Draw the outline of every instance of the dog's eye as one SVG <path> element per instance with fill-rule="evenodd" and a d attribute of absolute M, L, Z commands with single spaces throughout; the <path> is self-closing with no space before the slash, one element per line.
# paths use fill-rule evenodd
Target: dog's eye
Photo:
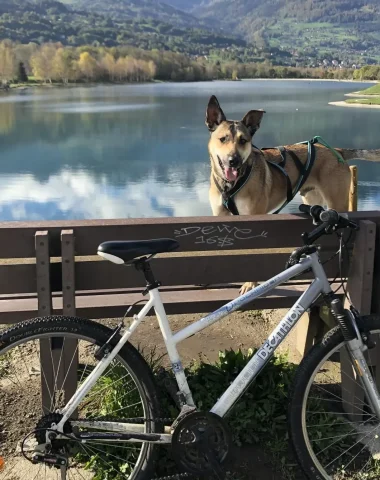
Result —
<path fill-rule="evenodd" d="M 241 145 L 245 145 L 248 141 L 244 138 L 240 138 L 239 142 Z"/>
<path fill-rule="evenodd" d="M 221 143 L 225 143 L 227 139 L 227 137 L 221 137 L 220 139 Z"/>

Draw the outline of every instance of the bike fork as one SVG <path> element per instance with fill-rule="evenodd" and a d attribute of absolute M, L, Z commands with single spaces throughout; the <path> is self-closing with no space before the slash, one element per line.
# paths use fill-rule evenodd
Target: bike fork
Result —
<path fill-rule="evenodd" d="M 345 309 L 340 299 L 334 297 L 330 304 L 331 310 L 341 329 L 345 340 L 347 349 L 350 356 L 356 373 L 367 396 L 369 404 L 377 418 L 380 422 L 380 395 L 377 387 L 367 363 L 364 353 L 368 348 L 363 339 L 357 327 L 356 317 L 353 311 Z"/>
<path fill-rule="evenodd" d="M 351 340 L 347 343 L 348 350 L 353 361 L 353 365 L 358 378 L 359 378 L 365 391 L 372 410 L 380 422 L 380 397 L 379 392 L 371 373 L 364 355 L 363 353 L 367 348 L 363 342 L 363 341 L 359 334 L 359 338 Z"/>
<path fill-rule="evenodd" d="M 356 326 L 356 322 L 355 315 L 350 311 L 346 310 L 346 317 L 354 327 L 356 331 L 355 334 L 355 338 L 347 341 L 347 348 L 352 360 L 355 371 L 366 393 L 368 401 L 372 410 L 380 422 L 380 395 L 377 387 L 367 363 L 364 353 L 368 348 Z"/>

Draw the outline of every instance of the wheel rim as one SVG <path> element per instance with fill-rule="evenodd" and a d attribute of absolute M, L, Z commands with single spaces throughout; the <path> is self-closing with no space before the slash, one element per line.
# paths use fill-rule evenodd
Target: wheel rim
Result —
<path fill-rule="evenodd" d="M 63 339 L 62 351 L 64 352 L 66 339 L 78 339 L 76 350 L 79 358 L 78 385 L 87 376 L 97 361 L 83 363 L 83 359 L 92 356 L 97 341 L 89 336 L 65 332 L 56 334 L 49 333 L 28 337 L 12 344 L 0 352 L 0 388 L 5 396 L 4 402 L 8 403 L 10 397 L 9 392 L 24 403 L 23 394 L 37 404 L 42 396 L 30 388 L 33 381 L 41 386 L 41 379 L 46 380 L 46 367 L 37 372 L 35 363 L 39 363 L 39 340 Z M 98 409 L 98 417 L 109 416 L 116 418 L 131 418 L 140 417 L 147 418 L 149 410 L 148 401 L 139 380 L 120 355 L 116 357 L 106 372 L 80 404 L 79 412 L 81 419 L 85 412 L 87 418 L 96 418 L 95 414 Z M 75 457 L 75 463 L 67 469 L 66 480 L 90 480 L 94 476 L 86 469 L 91 468 L 97 473 L 108 470 L 113 478 L 134 480 L 143 466 L 149 445 L 145 444 L 115 444 L 111 447 L 100 442 L 93 441 L 80 446 L 81 450 Z M 2 480 L 62 479 L 56 473 L 41 463 L 36 469 L 28 462 L 22 464 L 21 473 L 17 473 L 20 469 L 17 465 L 20 461 L 20 451 L 16 457 L 13 452 L 1 453 L 5 460 L 5 466 L 1 472 Z M 54 391 L 60 395 L 54 395 L 49 391 L 51 402 L 50 411 L 55 410 L 59 400 L 61 392 L 58 388 L 58 375 L 64 355 L 60 354 L 54 363 L 57 371 L 54 371 Z M 28 417 L 29 413 L 25 412 L 25 419 L 30 418 L 25 427 L 35 426 L 34 416 Z M 7 433 L 14 434 L 14 427 L 10 433 L 8 424 Z M 12 366 L 12 360 L 17 360 L 17 365 Z M 139 403 L 131 401 L 138 396 Z M 65 386 L 66 377 L 60 383 Z M 145 431 L 149 430 L 149 426 L 145 425 Z M 23 425 L 17 429 L 23 430 Z"/>
<path fill-rule="evenodd" d="M 336 361 L 337 353 L 341 351 L 348 359 L 345 343 L 342 342 L 325 355 L 313 372 L 308 382 L 302 402 L 302 429 L 305 442 L 308 452 L 319 473 L 325 479 L 341 480 L 345 479 L 356 480 L 371 480 L 379 477 L 380 471 L 380 455 L 374 460 L 370 451 L 380 450 L 377 446 L 380 436 L 380 425 L 374 414 L 369 411 L 368 403 L 362 398 L 364 390 L 361 385 L 357 387 L 363 391 L 358 395 L 356 390 L 353 395 L 354 403 L 348 401 L 348 391 L 346 387 L 341 386 L 341 395 L 345 400 L 339 399 L 334 381 L 337 379 L 326 374 L 327 367 L 322 373 L 331 383 L 324 384 L 321 380 L 312 391 L 315 380 L 319 373 L 327 363 L 341 365 Z M 349 381 L 347 369 L 343 368 L 340 374 L 345 381 Z M 344 445 L 350 438 L 354 439 L 351 446 Z M 310 391 L 314 396 L 317 389 L 319 393 L 318 398 L 310 397 Z M 310 431 L 317 432 L 317 438 L 311 438 Z M 379 334 L 380 330 L 371 330 L 372 334 Z M 369 351 L 369 363 L 373 365 L 371 361 L 371 351 Z M 352 472 L 355 467 L 360 468 L 359 472 Z M 312 425 L 307 423 L 308 418 L 312 419 Z M 317 422 L 322 419 L 325 423 L 320 424 Z M 318 449 L 319 457 L 314 450 Z M 334 414 L 336 420 L 331 419 Z M 373 370 L 370 366 L 371 371 L 373 376 Z"/>

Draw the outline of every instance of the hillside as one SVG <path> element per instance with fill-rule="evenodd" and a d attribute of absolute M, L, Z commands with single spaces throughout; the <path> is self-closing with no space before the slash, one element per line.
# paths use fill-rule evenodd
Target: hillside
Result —
<path fill-rule="evenodd" d="M 365 60 L 370 63 L 380 59 L 380 0 L 236 0 L 232 2 L 228 0 L 205 0 L 198 5 L 191 7 L 189 11 L 196 10 L 199 17 L 210 22 L 221 23 L 225 30 L 235 33 L 243 34 L 246 39 L 285 49 L 290 49 L 297 55 L 320 59 L 337 57 L 348 62 L 360 62 Z M 181 0 L 170 0 L 174 5 Z"/>
<path fill-rule="evenodd" d="M 249 61 L 258 62 L 266 59 L 275 65 L 321 66 L 338 62 L 347 66 L 380 63 L 380 0 L 117 0 L 0 0 L 0 38 L 8 38 L 25 43 L 53 41 L 73 46 L 87 44 L 113 46 L 126 44 L 149 50 L 153 49 L 168 50 L 195 55 L 211 56 L 216 60 L 245 62 Z"/>
<path fill-rule="evenodd" d="M 186 27 L 200 27 L 203 22 L 191 15 L 162 2 L 155 0 L 113 0 L 109 2 L 102 0 L 71 0 L 71 5 L 74 7 L 120 20 L 137 19 L 144 19 L 151 18 L 177 26 Z"/>
<path fill-rule="evenodd" d="M 135 0 L 135 4 L 128 0 L 129 8 L 125 10 L 124 14 L 117 14 L 118 10 L 126 1 L 120 0 L 113 2 L 109 14 L 96 12 L 100 10 L 100 4 L 107 5 L 103 2 L 88 2 L 84 0 L 63 3 L 52 0 L 37 0 L 33 2 L 24 0 L 0 0 L 0 39 L 8 39 L 25 43 L 33 42 L 40 43 L 52 41 L 74 46 L 88 44 L 111 46 L 122 45 L 129 45 L 149 50 L 155 49 L 168 50 L 195 55 L 208 55 L 211 51 L 221 49 L 229 49 L 230 54 L 241 51 L 246 53 L 246 42 L 242 39 L 235 38 L 212 31 L 208 31 L 197 28 L 181 27 L 151 17 L 146 19 L 139 14 L 131 14 L 138 2 L 146 7 L 149 3 L 153 9 L 153 0 Z M 162 7 L 167 13 L 171 12 L 176 18 L 191 19 L 187 14 L 179 15 L 171 6 Z M 247 50 L 250 56 L 256 54 L 252 48 Z"/>

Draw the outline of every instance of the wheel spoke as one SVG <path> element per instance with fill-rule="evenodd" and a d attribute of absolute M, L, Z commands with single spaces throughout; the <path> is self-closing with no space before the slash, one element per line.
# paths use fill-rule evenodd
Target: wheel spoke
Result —
<path fill-rule="evenodd" d="M 301 373 L 296 375 L 294 390 L 302 395 L 302 407 L 296 407 L 300 413 L 298 418 L 302 419 L 297 433 L 295 420 L 292 420 L 292 436 L 295 442 L 298 459 L 303 466 L 309 470 L 311 463 L 315 472 L 320 473 L 320 478 L 330 478 L 334 480 L 374 480 L 380 478 L 380 423 L 369 404 L 365 388 L 356 376 L 340 332 L 337 328 L 327 336 L 322 343 L 313 349 Z M 371 361 L 371 352 L 368 352 L 369 371 L 374 375 L 376 364 Z M 376 333 L 380 333 L 380 317 L 375 319 Z"/>
<path fill-rule="evenodd" d="M 71 371 L 76 370 L 76 385 L 81 385 L 98 363 L 93 354 L 97 347 L 104 344 L 107 338 L 102 337 L 95 343 L 94 339 L 100 330 L 98 326 L 93 327 L 95 337 L 91 336 L 91 330 L 88 326 L 89 334 L 78 334 L 78 326 L 76 320 L 74 335 L 70 333 L 70 328 L 57 332 L 55 319 L 51 323 L 53 333 L 47 332 L 46 319 L 40 329 L 46 332 L 37 337 L 31 334 L 29 339 L 22 330 L 21 340 L 5 352 L 0 351 L 0 388 L 6 387 L 5 392 L 10 400 L 17 394 L 17 401 L 24 406 L 25 413 L 21 427 L 14 423 L 6 422 L 3 429 L 6 440 L 8 435 L 14 443 L 30 435 L 31 443 L 25 451 L 30 458 L 37 443 L 34 431 L 36 424 L 44 425 L 38 434 L 44 436 L 51 424 L 59 422 L 59 410 L 62 406 L 66 385 L 75 381 L 69 376 Z M 85 446 L 72 438 L 63 436 L 59 441 L 60 450 L 54 453 L 54 441 L 51 454 L 67 454 L 68 462 L 66 471 L 49 467 L 43 463 L 24 467 L 18 472 L 18 465 L 28 461 L 20 456 L 8 456 L 3 474 L 4 480 L 37 480 L 41 479 L 74 480 L 87 480 L 94 475 L 102 478 L 105 471 L 111 477 L 117 475 L 126 479 L 143 468 L 152 451 L 144 443 L 108 442 L 104 440 L 87 441 Z M 144 383 L 144 375 L 133 370 L 130 365 L 138 365 L 139 360 L 135 352 L 129 353 L 128 345 L 112 362 L 78 406 L 78 417 L 87 420 L 107 417 L 120 417 L 120 412 L 126 412 L 129 418 L 154 418 L 159 416 L 149 402 Z M 46 385 L 46 410 L 56 417 L 48 417 L 40 411 L 42 385 Z M 40 366 L 40 352 L 43 342 L 52 347 Z M 13 418 L 11 401 L 5 404 L 5 418 Z M 145 427 L 148 432 L 155 426 L 151 423 Z M 54 350 L 54 338 L 62 339 L 56 342 L 58 349 Z M 78 358 L 78 369 L 71 368 Z M 70 419 L 64 428 L 71 429 Z M 38 331 L 38 327 L 31 327 L 31 332 Z M 86 431 L 88 426 L 84 425 L 80 430 Z M 96 427 L 90 427 L 89 431 L 96 431 Z M 72 345 L 69 356 L 66 350 Z M 150 392 L 153 398 L 158 395 L 154 392 Z M 89 467 L 94 473 L 85 472 Z M 145 363 L 141 371 L 147 368 Z M 76 345 L 70 342 L 76 340 Z"/>

